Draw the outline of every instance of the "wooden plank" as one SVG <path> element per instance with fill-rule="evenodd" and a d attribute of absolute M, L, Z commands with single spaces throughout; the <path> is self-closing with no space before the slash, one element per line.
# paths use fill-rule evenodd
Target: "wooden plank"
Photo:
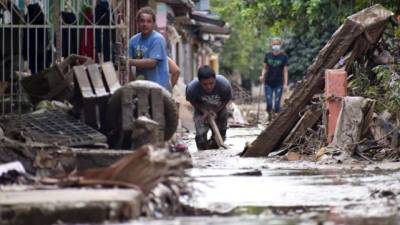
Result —
<path fill-rule="evenodd" d="M 149 99 L 149 89 L 144 87 L 138 87 L 137 89 L 138 105 L 138 117 L 141 116 L 145 116 L 149 118 L 150 118 L 150 113 L 149 108 L 150 110 Z"/>
<path fill-rule="evenodd" d="M 338 29 L 320 52 L 312 65 L 308 68 L 305 81 L 295 89 L 288 102 L 289 107 L 284 108 L 272 122 L 251 144 L 246 146 L 240 156 L 248 157 L 266 156 L 280 145 L 287 135 L 292 129 L 299 119 L 299 114 L 312 99 L 315 94 L 321 93 L 324 86 L 324 73 L 325 69 L 330 69 L 335 67 L 342 56 L 346 55 L 347 52 L 351 51 L 355 41 L 364 34 L 369 35 L 371 42 L 376 42 L 384 29 L 393 13 L 379 5 L 375 5 L 362 11 L 351 17 L 348 17 L 342 26 Z M 357 56 L 361 56 L 364 47 L 357 51 Z M 347 63 L 351 64 L 352 60 Z M 351 57 L 354 59 L 358 57 Z"/>
<path fill-rule="evenodd" d="M 165 126 L 166 120 L 165 122 L 164 107 L 164 103 L 163 99 L 162 90 L 159 88 L 153 88 L 150 90 L 150 94 L 152 119 L 158 123 L 158 129 L 157 134 L 158 142 L 161 143 L 164 141 L 164 134 Z"/>
<path fill-rule="evenodd" d="M 227 149 L 227 147 L 224 143 L 223 139 L 220 133 L 217 125 L 216 124 L 215 119 L 209 116 L 208 118 L 208 122 L 212 130 L 214 139 L 218 146 Z"/>
<path fill-rule="evenodd" d="M 133 114 L 133 97 L 135 93 L 133 88 L 127 86 L 122 89 L 121 90 L 121 122 L 121 126 L 123 131 L 131 131 L 133 128 L 134 117 Z"/>
<path fill-rule="evenodd" d="M 321 107 L 317 106 L 315 106 L 307 110 L 298 122 L 294 127 L 290 133 L 285 139 L 282 143 L 291 144 L 295 141 L 296 138 L 305 134 L 307 130 L 308 129 L 313 127 L 318 121 L 321 117 L 322 115 L 322 111 Z"/>
<path fill-rule="evenodd" d="M 82 108 L 83 112 L 83 119 L 84 123 L 91 127 L 95 129 L 99 129 L 100 125 L 98 112 L 97 109 L 96 99 L 94 98 L 85 98 L 87 99 L 83 99 L 83 104 Z"/>
<path fill-rule="evenodd" d="M 109 96 L 104 96 L 106 97 L 101 97 L 96 99 L 97 101 L 97 105 L 99 112 L 100 132 L 102 132 L 102 133 L 106 131 L 107 123 L 107 108 L 108 104 Z"/>
<path fill-rule="evenodd" d="M 74 74 L 78 83 L 79 88 L 83 97 L 85 98 L 89 98 L 96 97 L 95 93 L 94 93 L 92 88 L 84 66 L 74 66 L 73 68 Z"/>
<path fill-rule="evenodd" d="M 160 88 L 152 88 L 150 91 L 150 92 L 152 119 L 157 122 L 160 126 L 162 128 L 166 127 L 165 126 L 164 106 L 162 91 Z"/>
<path fill-rule="evenodd" d="M 121 87 L 121 85 L 118 79 L 118 77 L 112 62 L 105 62 L 107 63 L 103 63 L 101 66 L 106 83 L 106 87 L 107 87 L 109 93 L 112 94 Z"/>
<path fill-rule="evenodd" d="M 94 93 L 99 97 L 108 95 L 108 94 L 105 87 L 103 82 L 102 77 L 97 64 L 91 64 L 87 66 L 88 74 L 94 89 Z"/>

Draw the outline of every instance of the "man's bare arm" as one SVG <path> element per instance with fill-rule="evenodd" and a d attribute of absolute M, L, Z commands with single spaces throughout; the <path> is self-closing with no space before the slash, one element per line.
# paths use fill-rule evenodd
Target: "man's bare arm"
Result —
<path fill-rule="evenodd" d="M 221 106 L 217 108 L 216 113 L 220 112 L 220 111 L 226 107 L 226 106 L 230 101 L 229 100 L 227 101 L 222 102 Z"/>
<path fill-rule="evenodd" d="M 283 84 L 284 91 L 286 91 L 288 86 L 288 66 L 286 66 L 288 65 L 284 66 L 284 86 Z"/>
<path fill-rule="evenodd" d="M 170 79 L 172 87 L 174 87 L 176 84 L 179 78 L 180 74 L 180 70 L 176 63 L 170 58 L 168 57 L 169 72 L 170 72 L 171 77 Z"/>
<path fill-rule="evenodd" d="M 263 66 L 261 74 L 259 78 L 261 82 L 263 82 L 265 78 L 265 74 L 267 73 L 268 69 L 268 65 L 265 63 L 263 63 Z"/>
<path fill-rule="evenodd" d="M 155 67 L 157 63 L 157 60 L 155 59 L 145 58 L 147 59 L 129 59 L 129 65 L 131 66 L 135 66 L 142 69 L 151 69 Z"/>

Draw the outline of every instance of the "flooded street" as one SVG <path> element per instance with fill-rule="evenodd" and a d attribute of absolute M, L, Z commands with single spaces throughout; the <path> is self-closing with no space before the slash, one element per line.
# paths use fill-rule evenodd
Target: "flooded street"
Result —
<path fill-rule="evenodd" d="M 197 152 L 194 142 L 189 142 L 189 148 L 193 159 L 194 167 L 189 172 L 196 180 L 194 184 L 195 193 L 193 199 L 183 201 L 196 208 L 208 209 L 221 216 L 180 217 L 163 220 L 143 220 L 130 223 L 131 224 L 273 224 L 391 224 L 400 224 L 398 214 L 400 205 L 398 196 L 400 192 L 400 171 L 396 163 L 375 164 L 321 165 L 315 162 L 305 161 L 287 161 L 275 158 L 240 158 L 237 154 L 241 152 L 246 142 L 252 141 L 262 128 L 235 128 L 229 130 L 226 143 L 230 149 L 226 150 L 212 150 Z M 194 140 L 191 135 L 187 140 Z"/>
<path fill-rule="evenodd" d="M 28 224 L 33 225 L 69 224 L 178 225 L 261 225 L 400 225 L 400 0 L 336 0 L 107 0 L 0 0 L 0 225 Z"/>

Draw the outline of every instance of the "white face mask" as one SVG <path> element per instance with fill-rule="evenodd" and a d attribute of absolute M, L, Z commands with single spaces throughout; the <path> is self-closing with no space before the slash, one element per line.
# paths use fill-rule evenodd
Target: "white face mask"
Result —
<path fill-rule="evenodd" d="M 272 45 L 272 50 L 275 52 L 279 51 L 281 49 L 281 45 Z"/>

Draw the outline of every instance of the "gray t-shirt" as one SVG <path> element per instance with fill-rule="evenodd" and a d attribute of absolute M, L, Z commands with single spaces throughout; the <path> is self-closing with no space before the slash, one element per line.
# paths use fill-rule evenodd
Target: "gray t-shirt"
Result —
<path fill-rule="evenodd" d="M 215 110 L 223 104 L 223 102 L 229 101 L 233 99 L 233 92 L 229 81 L 225 77 L 221 75 L 216 75 L 216 83 L 214 88 L 211 93 L 206 93 L 201 86 L 200 82 L 196 79 L 192 81 L 187 85 L 186 90 L 186 100 L 197 103 L 209 110 Z"/>

